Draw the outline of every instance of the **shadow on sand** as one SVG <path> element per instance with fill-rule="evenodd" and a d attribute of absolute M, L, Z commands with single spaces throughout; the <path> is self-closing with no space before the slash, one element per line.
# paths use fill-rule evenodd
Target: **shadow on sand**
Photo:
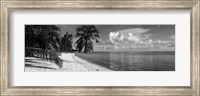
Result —
<path fill-rule="evenodd" d="M 56 69 L 51 67 L 45 67 L 45 66 L 38 66 L 34 64 L 40 64 L 40 65 L 43 65 L 43 63 L 39 61 L 34 61 L 34 60 L 40 60 L 38 57 L 37 59 L 25 59 L 25 67 L 32 67 L 32 68 L 43 68 L 43 69 Z M 41 60 L 43 60 L 41 59 Z"/>
<path fill-rule="evenodd" d="M 55 69 L 53 68 L 40 66 L 37 66 L 30 64 L 25 64 L 25 67 L 29 67 L 38 68 L 51 69 Z"/>

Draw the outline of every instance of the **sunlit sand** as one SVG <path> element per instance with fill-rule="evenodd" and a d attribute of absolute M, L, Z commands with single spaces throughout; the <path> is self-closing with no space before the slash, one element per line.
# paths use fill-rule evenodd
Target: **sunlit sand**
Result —
<path fill-rule="evenodd" d="M 82 59 L 81 59 L 74 55 L 74 53 L 61 53 L 61 56 L 59 56 L 63 61 L 63 67 L 61 68 L 58 67 L 55 63 L 48 61 L 45 60 L 40 58 L 29 57 L 25 57 L 25 70 L 26 72 L 31 71 L 37 71 L 35 72 L 40 71 L 111 71 L 111 70 L 100 66 L 95 64 L 93 64 Z"/>

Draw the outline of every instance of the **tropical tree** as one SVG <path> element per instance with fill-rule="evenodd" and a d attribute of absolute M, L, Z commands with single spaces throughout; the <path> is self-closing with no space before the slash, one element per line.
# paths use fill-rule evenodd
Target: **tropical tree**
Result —
<path fill-rule="evenodd" d="M 60 38 L 59 33 L 60 29 L 57 26 L 53 25 L 26 25 L 25 28 L 25 46 L 28 47 L 33 47 L 40 48 L 45 50 L 46 49 L 50 49 L 54 50 L 59 51 L 59 46 Z"/>
<path fill-rule="evenodd" d="M 75 43 L 75 47 L 77 51 L 87 53 L 93 52 L 93 46 L 94 46 L 93 42 L 99 43 L 97 42 L 99 42 L 98 39 L 100 37 L 98 31 L 94 25 L 84 25 L 80 27 L 79 26 L 76 30 L 77 32 L 75 36 L 76 37 L 78 37 L 78 39 Z"/>
<path fill-rule="evenodd" d="M 48 60 L 49 58 L 53 58 L 55 62 L 57 62 L 61 60 L 55 60 L 60 58 L 57 57 L 60 51 L 60 33 L 59 35 L 60 30 L 59 27 L 58 27 L 54 25 L 25 25 L 25 45 L 26 49 L 25 54 L 26 56 L 31 55 L 33 52 L 37 52 L 37 54 L 41 54 L 41 57 Z M 58 63 L 60 64 L 62 62 Z M 61 67 L 61 65 L 58 66 Z"/>
<path fill-rule="evenodd" d="M 61 42 L 61 51 L 64 52 L 68 52 L 72 51 L 72 45 L 73 41 L 72 43 L 73 35 L 68 33 L 67 31 L 66 34 L 62 37 Z"/>

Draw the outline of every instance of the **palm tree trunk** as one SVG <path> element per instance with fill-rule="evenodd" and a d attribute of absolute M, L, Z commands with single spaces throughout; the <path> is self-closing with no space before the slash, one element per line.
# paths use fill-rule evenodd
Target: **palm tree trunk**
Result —
<path fill-rule="evenodd" d="M 87 40 L 85 40 L 84 52 L 85 53 L 87 53 Z"/>

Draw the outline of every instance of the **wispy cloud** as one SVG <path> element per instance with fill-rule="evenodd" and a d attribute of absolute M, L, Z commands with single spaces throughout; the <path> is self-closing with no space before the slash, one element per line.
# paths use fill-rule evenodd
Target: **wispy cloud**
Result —
<path fill-rule="evenodd" d="M 123 34 L 130 34 L 128 33 L 137 34 L 141 34 L 145 33 L 151 29 L 138 28 L 129 28 L 131 29 L 127 29 L 119 30 L 117 31 Z"/>

